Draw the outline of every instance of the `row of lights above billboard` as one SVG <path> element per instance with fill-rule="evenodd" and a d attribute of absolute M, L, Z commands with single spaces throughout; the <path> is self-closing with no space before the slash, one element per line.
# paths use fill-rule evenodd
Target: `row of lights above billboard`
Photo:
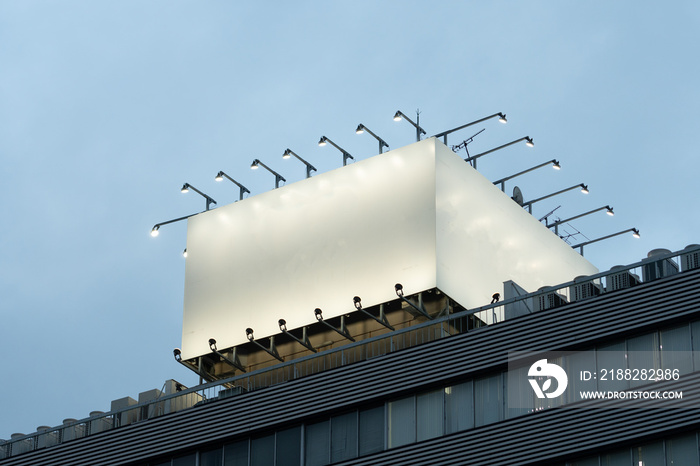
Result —
<path fill-rule="evenodd" d="M 533 204 L 579 188 L 584 195 L 589 193 L 588 185 L 581 183 L 528 201 L 523 199 L 519 189 L 515 186 L 512 199 L 532 213 Z M 534 147 L 534 140 L 529 136 L 525 136 L 475 155 L 469 155 L 467 150 L 467 157 L 463 159 L 476 169 L 477 159 L 484 156 L 518 143 L 524 141 L 528 147 Z M 495 118 L 502 124 L 507 124 L 506 113 L 499 112 L 437 134 L 431 137 L 442 138 L 444 144 L 447 144 L 447 135 L 482 122 Z M 613 208 L 607 205 L 572 217 L 550 223 L 548 217 L 552 212 L 539 220 L 544 220 L 547 228 L 554 228 L 554 233 L 559 234 L 559 226 L 572 220 L 603 210 L 610 216 L 614 215 Z M 551 165 L 553 169 L 560 170 L 561 166 L 558 160 L 554 159 L 493 182 L 494 185 L 501 185 L 501 190 L 505 192 L 505 182 L 519 176 L 540 168 Z M 393 116 L 394 121 L 405 120 L 416 129 L 416 141 L 420 141 L 422 136 L 428 134 L 419 124 L 420 111 L 416 111 L 417 116 L 415 122 L 399 110 Z M 287 147 L 282 155 L 283 159 L 295 158 L 304 164 L 306 169 L 306 178 L 310 178 L 313 172 L 317 172 L 316 167 Z M 239 189 L 239 200 L 243 200 L 245 194 L 252 194 L 249 189 L 223 171 L 219 171 L 215 177 L 215 181 L 220 182 L 225 178 L 236 185 Z M 351 154 L 327 137 L 323 135 L 317 144 L 322 147 L 330 144 L 342 153 L 343 160 L 343 166 L 347 166 L 348 160 L 356 160 Z M 378 141 L 378 153 L 383 154 L 384 148 L 389 149 L 388 143 L 360 122 L 356 129 L 356 134 L 368 133 Z M 255 170 L 262 166 L 275 177 L 275 189 L 279 188 L 281 182 L 287 182 L 283 176 L 258 159 L 254 159 L 250 168 Z M 635 227 L 583 243 L 574 245 L 583 255 L 583 246 L 626 233 L 631 231 L 636 239 L 641 235 Z M 194 187 L 186 182 L 181 189 L 182 194 L 192 190 L 205 198 L 205 211 L 210 210 L 212 205 L 217 205 L 216 201 L 210 196 Z M 155 224 L 150 233 L 153 237 L 158 236 L 160 227 L 164 225 L 181 221 L 199 213 L 197 213 Z M 451 148 L 454 152 L 466 147 L 483 129 L 472 137 Z M 187 256 L 186 248 L 182 255 Z"/>

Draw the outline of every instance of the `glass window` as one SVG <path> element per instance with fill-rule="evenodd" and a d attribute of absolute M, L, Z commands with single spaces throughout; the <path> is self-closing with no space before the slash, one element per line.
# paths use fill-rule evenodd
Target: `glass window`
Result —
<path fill-rule="evenodd" d="M 603 455 L 600 458 L 600 462 L 601 466 L 631 466 L 630 452 L 629 449 L 626 449 Z"/>
<path fill-rule="evenodd" d="M 437 437 L 443 435 L 444 421 L 444 401 L 443 399 L 444 389 L 442 389 L 416 395 L 416 405 L 417 419 L 416 426 L 417 440 L 419 441 Z"/>
<path fill-rule="evenodd" d="M 452 433 L 474 428 L 473 382 L 469 381 L 464 383 L 445 388 L 445 425 L 446 433 Z"/>
<path fill-rule="evenodd" d="M 196 466 L 196 459 L 197 453 L 192 454 L 173 459 L 172 464 L 172 466 Z"/>
<path fill-rule="evenodd" d="M 331 417 L 331 461 L 336 462 L 358 457 L 358 413 L 355 411 L 342 415 Z"/>
<path fill-rule="evenodd" d="M 617 343 L 611 344 L 599 347 L 596 351 L 596 367 L 598 386 L 598 390 L 611 391 L 619 391 L 628 389 L 628 381 L 615 379 L 610 377 L 610 371 L 614 371 L 627 368 L 627 362 L 625 356 L 625 341 Z"/>
<path fill-rule="evenodd" d="M 359 411 L 359 454 L 364 455 L 378 452 L 384 450 L 385 415 L 384 406 L 376 407 Z"/>
<path fill-rule="evenodd" d="M 666 466 L 698 466 L 699 464 L 697 439 L 695 433 L 673 438 L 666 441 Z"/>
<path fill-rule="evenodd" d="M 687 324 L 682 326 L 660 331 L 661 361 L 663 369 L 678 369 L 680 374 L 687 374 L 692 372 L 691 344 L 690 329 Z"/>
<path fill-rule="evenodd" d="M 534 390 L 530 387 L 533 393 L 534 409 L 537 411 L 563 405 L 565 402 L 565 395 L 551 398 L 545 397 L 539 398 L 534 394 Z M 557 382 L 554 378 L 548 377 L 535 377 L 541 390 L 544 392 L 552 392 L 558 389 Z M 547 363 L 557 365 L 563 368 L 565 368 L 562 356 L 555 358 L 547 358 Z M 545 383 L 548 383 L 554 386 L 544 390 Z M 529 379 L 527 384 L 530 384 Z"/>
<path fill-rule="evenodd" d="M 390 448 L 416 442 L 416 422 L 415 397 L 412 396 L 388 403 L 388 420 L 389 424 L 388 429 L 388 447 Z"/>
<path fill-rule="evenodd" d="M 224 466 L 248 466 L 248 439 L 225 445 L 224 448 Z"/>
<path fill-rule="evenodd" d="M 692 344 L 694 364 L 695 371 L 700 371 L 700 321 L 696 321 L 691 323 L 691 328 Z"/>
<path fill-rule="evenodd" d="M 535 395 L 529 381 L 528 373 L 529 365 L 517 368 L 512 368 L 507 371 L 505 379 L 505 415 L 508 419 L 530 413 L 535 411 Z"/>
<path fill-rule="evenodd" d="M 255 438 L 251 440 L 251 466 L 269 466 L 274 464 L 274 434 L 263 437 Z"/>
<path fill-rule="evenodd" d="M 496 422 L 503 419 L 503 389 L 501 381 L 501 374 L 474 381 L 475 403 L 475 425 L 479 426 Z"/>
<path fill-rule="evenodd" d="M 328 420 L 308 425 L 305 430 L 305 462 L 306 466 L 319 466 L 328 464 L 330 459 L 329 455 L 330 449 L 329 422 Z"/>
<path fill-rule="evenodd" d="M 215 449 L 201 452 L 199 466 L 222 466 L 223 462 L 223 448 L 217 448 Z"/>
<path fill-rule="evenodd" d="M 633 458 L 633 464 L 636 466 L 655 466 L 664 465 L 664 450 L 662 440 L 654 443 L 632 448 Z"/>
<path fill-rule="evenodd" d="M 660 368 L 659 357 L 659 351 L 658 336 L 656 332 L 651 333 L 628 339 L 627 341 L 628 361 L 628 368 L 633 369 L 656 369 Z M 631 387 L 636 387 L 650 383 L 645 380 L 632 380 L 629 382 Z"/>
<path fill-rule="evenodd" d="M 595 353 L 592 351 L 583 351 L 564 356 L 564 366 L 569 376 L 566 394 L 566 402 L 569 403 L 581 400 L 581 391 L 593 391 L 597 390 L 597 383 L 595 378 L 595 374 L 591 373 L 595 371 Z M 581 375 L 583 371 L 588 371 L 585 377 Z"/>
<path fill-rule="evenodd" d="M 276 460 L 275 464 L 278 466 L 299 466 L 301 462 L 301 426 L 296 427 L 280 431 L 276 433 L 276 443 L 275 447 L 276 455 Z"/>

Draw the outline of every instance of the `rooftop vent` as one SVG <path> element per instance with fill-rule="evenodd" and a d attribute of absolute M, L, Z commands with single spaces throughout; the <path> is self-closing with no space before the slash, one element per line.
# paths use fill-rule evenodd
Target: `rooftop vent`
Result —
<path fill-rule="evenodd" d="M 700 245 L 696 244 L 692 244 L 687 246 L 681 253 L 681 261 L 682 271 L 692 270 L 693 269 L 700 268 Z"/>
<path fill-rule="evenodd" d="M 128 410 L 124 410 L 129 407 L 136 405 L 137 401 L 129 396 L 112 401 L 111 404 L 110 411 L 121 411 L 115 415 L 114 421 L 118 427 L 128 425 L 138 420 L 138 412 L 136 409 Z"/>
<path fill-rule="evenodd" d="M 94 411 L 89 413 L 90 418 L 95 418 L 88 421 L 89 423 L 89 432 L 91 435 L 94 434 L 112 429 L 113 427 L 113 418 L 104 416 L 104 412 L 100 411 Z"/>
<path fill-rule="evenodd" d="M 611 268 L 611 272 L 618 270 L 620 271 L 607 276 L 607 287 L 608 291 L 614 291 L 628 288 L 637 285 L 641 282 L 639 276 L 630 272 L 630 270 L 620 265 L 618 265 Z"/>
<path fill-rule="evenodd" d="M 564 296 L 554 291 L 542 294 L 534 297 L 535 303 L 535 307 L 540 311 L 544 310 L 558 307 L 563 305 L 567 303 L 565 296 Z M 542 287 L 537 291 L 541 291 L 550 287 Z"/>
<path fill-rule="evenodd" d="M 37 448 L 39 449 L 53 446 L 59 444 L 59 430 L 54 430 L 49 432 L 50 426 L 37 426 L 37 432 L 41 435 L 38 435 L 37 440 Z"/>
<path fill-rule="evenodd" d="M 644 264 L 642 269 L 643 275 L 643 280 L 646 282 L 670 276 L 678 273 L 678 265 L 670 258 L 662 259 Z M 648 253 L 647 257 L 651 259 L 657 257 L 661 257 L 671 253 L 671 251 L 667 249 L 654 249 Z"/>
<path fill-rule="evenodd" d="M 69 418 L 63 420 L 63 425 L 65 426 L 63 429 L 62 441 L 64 442 L 84 437 L 86 434 L 86 424 L 78 424 L 76 419 Z"/>
<path fill-rule="evenodd" d="M 574 285 L 570 286 L 569 292 L 571 301 L 579 301 L 596 297 L 602 293 L 601 287 L 597 280 L 589 280 L 587 276 L 579 276 L 574 279 Z"/>
<path fill-rule="evenodd" d="M 12 443 L 11 444 L 11 455 L 13 456 L 31 451 L 33 448 L 32 438 L 28 438 L 20 440 L 16 440 L 26 435 L 22 433 L 13 433 L 11 436 Z"/>

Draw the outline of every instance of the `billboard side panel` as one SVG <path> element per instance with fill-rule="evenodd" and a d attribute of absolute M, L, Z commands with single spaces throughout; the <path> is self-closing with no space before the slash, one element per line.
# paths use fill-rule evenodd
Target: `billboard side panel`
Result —
<path fill-rule="evenodd" d="M 466 308 L 482 306 L 489 303 L 494 292 L 503 293 L 503 281 L 512 280 L 531 293 L 541 287 L 564 282 L 579 276 L 598 273 L 596 268 L 535 218 L 443 144 L 436 141 L 436 183 L 437 265 L 438 287 Z"/>

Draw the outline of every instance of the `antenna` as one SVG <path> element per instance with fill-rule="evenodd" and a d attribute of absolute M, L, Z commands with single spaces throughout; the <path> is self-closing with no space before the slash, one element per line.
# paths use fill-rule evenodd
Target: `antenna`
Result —
<path fill-rule="evenodd" d="M 464 148 L 466 152 L 468 157 L 466 158 L 469 158 L 469 154 L 467 146 L 469 143 L 473 142 L 474 138 L 482 132 L 486 130 L 484 128 L 473 135 L 469 138 L 465 140 L 461 143 L 457 145 L 454 145 L 451 147 L 454 153 L 463 148 Z"/>
<path fill-rule="evenodd" d="M 574 233 L 570 233 L 567 231 L 565 231 L 565 234 L 560 236 L 560 238 L 568 244 L 570 244 L 569 239 L 579 235 L 583 236 L 586 240 L 590 240 L 589 239 L 586 235 L 582 233 L 570 224 L 567 223 L 567 226 L 571 228 L 576 231 Z"/>
<path fill-rule="evenodd" d="M 419 129 L 420 128 L 419 124 L 420 122 L 419 118 L 420 113 L 421 113 L 419 109 L 416 109 L 416 125 Z M 420 134 L 421 136 L 420 130 L 417 129 L 418 133 L 418 141 L 420 141 Z"/>
<path fill-rule="evenodd" d="M 522 207 L 524 202 L 523 194 L 518 186 L 515 186 L 513 190 L 513 194 L 512 198 L 516 203 Z"/>

